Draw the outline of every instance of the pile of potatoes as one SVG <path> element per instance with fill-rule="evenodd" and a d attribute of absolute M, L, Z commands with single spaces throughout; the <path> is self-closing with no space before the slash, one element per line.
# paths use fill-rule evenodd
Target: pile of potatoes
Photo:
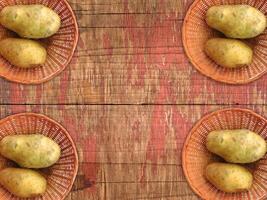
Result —
<path fill-rule="evenodd" d="M 267 21 L 265 15 L 255 8 L 248 5 L 223 5 L 219 6 L 214 6 L 208 9 L 206 16 L 206 22 L 210 27 L 219 31 L 223 33 L 227 38 L 215 38 L 208 40 L 205 46 L 205 51 L 208 56 L 219 65 L 228 68 L 236 68 L 248 65 L 252 63 L 253 57 L 253 51 L 250 46 L 243 42 L 237 39 L 249 39 L 258 36 L 263 33 L 267 25 Z"/>
<path fill-rule="evenodd" d="M 55 34 L 59 29 L 61 25 L 61 20 L 58 14 L 49 8 L 45 6 L 41 5 L 17 5 L 13 6 L 8 6 L 3 8 L 0 13 L 0 21 L 1 25 L 10 30 L 18 34 L 22 38 L 5 38 L 0 41 L 0 54 L 13 65 L 22 68 L 29 68 L 33 67 L 38 66 L 45 63 L 47 55 L 46 49 L 40 42 L 30 39 L 38 39 L 47 38 Z"/>
<path fill-rule="evenodd" d="M 58 144 L 49 138 L 45 136 L 37 134 L 33 134 L 31 135 L 17 135 L 4 137 L 0 142 L 0 152 L 2 156 L 13 161 L 18 164 L 22 168 L 5 168 L 0 171 L 0 184 L 9 191 L 9 192 L 18 197 L 25 198 L 35 197 L 44 194 L 46 190 L 47 184 L 45 177 L 38 172 L 33 169 L 47 168 L 55 164 L 59 159 L 61 154 L 61 150 Z"/>
<path fill-rule="evenodd" d="M 222 191 L 230 193 L 239 192 L 245 191 L 250 189 L 252 185 L 253 179 L 253 175 L 244 167 L 239 164 L 253 163 L 259 160 L 266 155 L 267 147 L 265 140 L 259 135 L 253 132 L 246 129 L 238 129 L 236 130 L 226 130 L 214 131 L 208 134 L 206 141 L 206 146 L 209 151 L 219 156 L 229 163 L 220 163 L 218 162 L 209 164 L 206 168 L 205 175 L 208 181 L 214 185 L 217 188 Z"/>

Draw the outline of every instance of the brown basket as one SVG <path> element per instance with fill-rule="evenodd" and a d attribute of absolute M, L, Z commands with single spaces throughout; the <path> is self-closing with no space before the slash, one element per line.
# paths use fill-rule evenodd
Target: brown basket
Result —
<path fill-rule="evenodd" d="M 50 38 L 44 39 L 41 41 L 45 44 L 47 51 L 47 58 L 46 63 L 38 67 L 27 69 L 20 68 L 13 66 L 7 61 L 2 57 L 0 57 L 0 76 L 8 80 L 20 83 L 27 84 L 39 84 L 47 81 L 53 78 L 63 71 L 70 62 L 75 50 L 78 40 L 78 28 L 76 19 L 74 14 L 70 6 L 66 0 L 18 0 L 14 1 L 8 0 L 0 0 L 0 10 L 6 6 L 10 5 L 29 4 L 42 4 L 52 9 L 57 13 L 58 13 L 61 19 L 61 26 L 58 32 Z M 5 27 L 0 26 L 0 38 L 4 38 L 12 36 L 18 37 L 11 32 L 4 28 Z"/>
<path fill-rule="evenodd" d="M 63 200 L 67 196 L 71 189 L 75 179 L 77 173 L 78 167 L 78 158 L 76 149 L 71 137 L 67 131 L 59 124 L 53 120 L 43 115 L 31 113 L 23 113 L 10 116 L 0 121 L 0 140 L 6 136 L 10 135 L 23 134 L 41 134 L 46 136 L 52 139 L 61 146 L 61 156 L 58 162 L 54 165 L 49 168 L 43 169 L 40 172 L 46 177 L 48 184 L 46 193 L 42 196 L 34 198 L 28 198 L 26 199 L 39 200 Z M 0 185 L 0 200 L 17 200 L 22 199 L 14 196 L 2 187 Z M 0 163 L 1 168 L 9 167 L 10 166 L 14 166 L 14 164 L 2 157 L 0 157 Z"/>
<path fill-rule="evenodd" d="M 267 198 L 267 156 L 255 163 L 246 166 L 253 174 L 254 178 L 252 187 L 248 192 L 236 193 L 231 194 L 220 191 L 210 184 L 205 178 L 204 174 L 206 166 L 210 163 L 216 161 L 224 161 L 207 150 L 205 144 L 208 133 L 214 130 L 237 129 L 248 129 L 257 133 L 266 139 L 267 137 L 267 120 L 254 112 L 249 110 L 236 108 L 237 109 L 226 109 L 217 111 L 210 114 L 201 119 L 194 127 L 189 134 L 183 148 L 182 158 L 183 170 L 188 182 L 195 193 L 199 195 L 202 199 L 209 200 L 213 200 L 217 199 L 222 200 L 259 200 Z"/>
<path fill-rule="evenodd" d="M 251 1 L 245 0 L 195 0 L 188 11 L 186 16 L 184 20 L 183 29 L 183 42 L 185 50 L 191 62 L 200 72 L 209 77 L 215 80 L 231 84 L 243 84 L 251 82 L 259 78 L 264 75 L 267 71 L 267 30 L 261 35 L 253 39 L 247 40 L 247 42 L 254 50 L 254 54 L 253 61 L 251 65 L 240 68 L 234 69 L 230 69 L 222 67 L 218 65 L 209 58 L 207 56 L 204 51 L 204 46 L 207 40 L 211 38 L 218 37 L 226 37 L 209 27 L 208 26 L 205 21 L 205 16 L 207 11 L 209 7 L 216 5 L 231 4 L 248 4 L 252 6 L 257 8 L 264 13 L 267 13 L 267 1 L 261 0 L 255 0 Z"/>

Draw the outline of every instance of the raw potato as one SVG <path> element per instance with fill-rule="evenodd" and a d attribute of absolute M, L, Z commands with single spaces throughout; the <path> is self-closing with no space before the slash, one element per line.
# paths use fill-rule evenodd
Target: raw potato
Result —
<path fill-rule="evenodd" d="M 3 138 L 0 143 L 0 153 L 5 157 L 16 162 L 19 166 L 27 168 L 45 168 L 50 166 L 56 163 L 60 157 L 61 151 L 59 145 L 55 142 L 49 138 L 42 135 L 34 134 L 32 135 L 20 135 L 8 136 Z"/>
<path fill-rule="evenodd" d="M 235 68 L 240 67 L 251 64 L 252 62 L 253 56 L 253 52 L 251 48 L 249 46 L 242 42 L 238 40 L 232 39 L 215 38 L 213 39 L 208 40 L 205 46 L 205 51 L 208 56 L 219 65 L 228 68 Z"/>
<path fill-rule="evenodd" d="M 255 8 L 247 5 L 223 5 L 221 6 L 214 6 L 210 8 L 207 12 L 206 17 L 206 21 L 209 26 L 223 33 L 228 37 L 233 38 L 245 39 L 246 38 L 252 38 L 257 36 L 264 32 L 265 28 L 266 28 L 267 22 L 265 15 Z"/>
<path fill-rule="evenodd" d="M 46 179 L 41 175 L 39 173 L 32 170 L 27 169 L 11 168 L 7 168 L 1 171 L 0 172 L 0 184 L 9 191 L 9 192 L 18 197 L 25 198 L 35 197 L 44 194 L 46 190 L 47 184 Z"/>
<path fill-rule="evenodd" d="M 214 131 L 208 134 L 206 142 L 206 146 L 209 151 L 218 155 L 228 162 L 235 163 L 251 163 L 256 161 L 262 158 L 266 153 L 266 143 L 264 139 L 259 135 L 255 133 L 245 129 L 239 129 L 237 130 L 226 130 Z"/>
<path fill-rule="evenodd" d="M 37 42 L 32 40 L 24 39 L 9 38 L 1 41 L 0 42 L 0 54 L 12 64 L 15 66 L 23 68 L 28 68 L 35 67 L 37 66 L 45 63 L 47 55 L 46 49 L 40 44 Z"/>
<path fill-rule="evenodd" d="M 245 168 L 235 164 L 216 163 L 212 163 L 207 166 L 206 171 L 206 178 L 217 188 L 222 191 L 230 193 L 245 191 L 250 189 L 252 185 L 253 179 L 253 177 L 251 173 Z"/>
<path fill-rule="evenodd" d="M 45 38 L 49 37 L 56 33 L 59 29 L 61 24 L 60 16 L 49 8 L 42 5 L 16 5 L 14 6 L 10 6 L 4 7 L 0 13 L 0 21 L 3 26 L 15 32 L 20 36 L 26 38 L 30 38 L 34 39 Z"/>

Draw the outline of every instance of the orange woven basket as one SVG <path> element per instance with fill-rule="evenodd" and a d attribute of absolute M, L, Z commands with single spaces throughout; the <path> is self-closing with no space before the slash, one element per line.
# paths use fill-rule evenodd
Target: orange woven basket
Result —
<path fill-rule="evenodd" d="M 40 171 L 46 178 L 48 183 L 46 192 L 43 196 L 32 198 L 28 198 L 26 199 L 39 200 L 63 200 L 67 196 L 71 189 L 77 173 L 78 167 L 78 158 L 76 149 L 74 144 L 69 134 L 61 125 L 49 118 L 43 115 L 31 113 L 23 113 L 10 116 L 0 121 L 0 140 L 6 136 L 10 135 L 23 134 L 41 134 L 46 136 L 52 139 L 57 143 L 58 143 L 61 149 L 61 156 L 58 162 L 49 168 L 43 169 Z M 14 196 L 2 187 L 0 185 L 0 200 L 17 200 L 22 199 Z M 3 168 L 13 166 L 15 164 L 11 162 L 0 156 L 0 167 Z"/>
<path fill-rule="evenodd" d="M 53 78 L 63 71 L 70 62 L 75 50 L 78 40 L 78 28 L 75 16 L 70 6 L 66 0 L 18 0 L 14 1 L 8 0 L 0 0 L 0 10 L 6 6 L 10 5 L 29 4 L 41 4 L 46 6 L 58 13 L 61 19 L 61 26 L 58 32 L 54 35 L 49 38 L 41 40 L 45 45 L 47 50 L 47 60 L 43 65 L 28 69 L 19 68 L 12 65 L 2 57 L 0 57 L 0 76 L 8 80 L 24 84 L 39 84 L 47 81 Z M 1 39 L 12 36 L 18 37 L 13 33 L 9 31 L 0 25 L 0 37 Z"/>
<path fill-rule="evenodd" d="M 211 38 L 218 37 L 226 37 L 217 31 L 211 28 L 206 24 L 205 19 L 206 13 L 209 7 L 216 5 L 241 4 L 247 4 L 257 8 L 264 13 L 267 13 L 267 1 L 263 0 L 195 0 L 189 9 L 186 16 L 184 20 L 183 29 L 183 40 L 184 48 L 188 57 L 191 62 L 200 72 L 209 77 L 215 80 L 231 84 L 243 84 L 251 82 L 259 78 L 264 75 L 267 71 L 267 30 L 261 35 L 253 39 L 247 40 L 247 43 L 252 47 L 254 52 L 253 61 L 251 65 L 240 68 L 234 69 L 230 69 L 222 67 L 218 65 L 214 62 L 205 54 L 204 50 L 204 46 L 207 40 Z"/>
<path fill-rule="evenodd" d="M 195 193 L 199 195 L 202 199 L 209 200 L 262 200 L 267 198 L 267 156 L 255 163 L 249 165 L 245 165 L 253 174 L 254 178 L 252 187 L 248 192 L 234 193 L 231 194 L 220 191 L 210 184 L 205 178 L 204 174 L 206 166 L 210 163 L 216 161 L 224 161 L 208 151 L 205 146 L 206 138 L 209 132 L 214 130 L 237 129 L 248 129 L 257 133 L 266 139 L 267 137 L 267 120 L 252 111 L 244 109 L 224 109 L 210 114 L 201 119 L 194 127 L 189 134 L 183 148 L 182 158 L 183 170 L 188 182 Z"/>

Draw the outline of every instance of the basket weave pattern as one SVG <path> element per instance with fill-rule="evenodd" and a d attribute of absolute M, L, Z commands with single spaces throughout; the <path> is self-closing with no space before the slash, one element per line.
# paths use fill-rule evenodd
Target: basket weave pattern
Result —
<path fill-rule="evenodd" d="M 209 77 L 218 81 L 227 83 L 232 84 L 242 84 L 250 82 L 255 80 L 259 78 L 264 75 L 267 71 L 267 30 L 261 35 L 253 39 L 247 40 L 247 43 L 253 48 L 254 52 L 253 61 L 251 65 L 242 67 L 243 68 L 231 69 L 225 68 L 218 65 L 214 62 L 205 54 L 204 50 L 204 46 L 208 39 L 216 37 L 226 37 L 217 31 L 209 27 L 208 26 L 205 21 L 206 12 L 210 7 L 215 5 L 236 4 L 247 4 L 257 8 L 264 13 L 267 13 L 267 1 L 261 0 L 257 1 L 245 0 L 196 0 L 192 5 L 188 11 L 184 21 L 183 30 L 183 42 L 185 50 L 191 62 L 200 72 Z"/>
<path fill-rule="evenodd" d="M 227 109 L 225 110 L 221 110 L 210 114 L 201 119 L 193 128 L 188 136 L 183 149 L 183 170 L 190 185 L 195 192 L 202 198 L 206 200 L 216 200 L 214 199 L 223 200 L 255 200 L 266 199 L 267 195 L 267 156 L 255 163 L 245 166 L 253 173 L 254 179 L 252 188 L 247 192 L 228 194 L 220 191 L 210 184 L 205 178 L 204 174 L 206 166 L 210 163 L 216 161 L 224 161 L 208 151 L 205 146 L 206 138 L 209 132 L 216 130 L 235 129 L 248 129 L 261 135 L 265 139 L 267 139 L 267 120 L 252 111 L 243 109 Z"/>
<path fill-rule="evenodd" d="M 50 8 L 56 12 L 60 16 L 61 20 L 61 26 L 59 30 L 56 34 L 49 38 L 42 40 L 46 47 L 47 51 L 47 58 L 46 63 L 38 67 L 27 69 L 19 68 L 12 65 L 2 57 L 0 57 L 0 76 L 9 80 L 25 84 L 39 84 L 47 81 L 51 79 L 63 71 L 70 61 L 73 55 L 77 44 L 78 38 L 78 29 L 76 19 L 74 13 L 69 5 L 66 0 L 18 0 L 14 1 L 4 0 L 0 0 L 0 10 L 6 6 L 10 5 L 31 4 L 41 4 L 46 6 Z M 15 35 L 0 25 L 0 37 L 1 39 L 12 36 L 16 36 Z"/>
<path fill-rule="evenodd" d="M 23 134 L 41 134 L 46 136 L 52 139 L 57 143 L 58 143 L 61 149 L 61 156 L 58 162 L 54 165 L 48 168 L 39 171 L 46 177 L 48 183 L 46 193 L 41 197 L 31 198 L 27 198 L 33 200 L 63 200 L 67 195 L 71 189 L 77 173 L 78 167 L 78 158 L 75 146 L 71 138 L 66 130 L 60 125 L 56 122 L 42 115 L 30 113 L 23 114 L 19 114 L 8 117 L 0 121 L 0 140 L 6 136 L 10 135 Z M 0 187 L 0 200 L 18 200 L 21 199 L 14 196 L 2 187 Z M 8 161 L 2 157 L 0 157 L 1 164 L 1 168 L 10 166 L 10 161 Z"/>

